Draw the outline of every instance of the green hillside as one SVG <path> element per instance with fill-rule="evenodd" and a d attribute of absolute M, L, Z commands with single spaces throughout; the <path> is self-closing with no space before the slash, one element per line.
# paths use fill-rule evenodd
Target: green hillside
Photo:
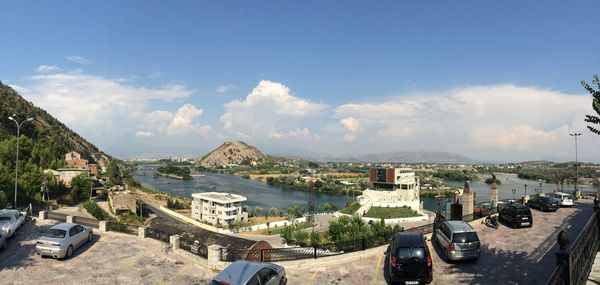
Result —
<path fill-rule="evenodd" d="M 106 160 L 111 158 L 42 109 L 35 106 L 26 100 L 10 87 L 0 82 L 0 208 L 5 207 L 5 201 L 13 202 L 14 198 L 14 188 L 16 149 L 16 124 L 7 118 L 15 113 L 19 121 L 32 116 L 34 121 L 24 123 L 20 129 L 19 150 L 19 170 L 18 201 L 21 205 L 39 200 L 39 192 L 43 177 L 43 169 L 56 169 L 64 166 L 64 154 L 71 151 L 77 151 L 91 163 L 96 163 L 101 160 Z"/>

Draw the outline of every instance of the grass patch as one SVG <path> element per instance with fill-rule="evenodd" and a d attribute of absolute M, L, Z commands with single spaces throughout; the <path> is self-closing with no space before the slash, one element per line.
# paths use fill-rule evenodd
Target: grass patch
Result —
<path fill-rule="evenodd" d="M 341 213 L 347 214 L 351 215 L 355 213 L 361 206 L 359 203 L 355 202 L 349 206 L 340 210 Z"/>
<path fill-rule="evenodd" d="M 393 208 L 381 207 L 373 207 L 363 216 L 374 218 L 382 218 L 386 219 L 391 218 L 404 218 L 420 216 L 416 211 L 408 207 L 404 206 L 404 207 Z"/>
<path fill-rule="evenodd" d="M 252 234 L 263 235 L 276 235 L 281 234 L 282 230 L 287 226 L 281 226 L 277 227 L 270 227 L 270 229 L 266 229 L 253 232 L 249 232 Z M 314 226 L 314 224 L 306 222 L 302 222 L 297 225 L 294 229 L 300 229 L 298 230 L 309 228 Z"/>
<path fill-rule="evenodd" d="M 142 226 L 144 223 L 145 219 L 140 217 L 139 216 L 132 213 L 128 213 L 120 215 L 119 216 L 119 221 L 122 223 L 130 224 L 131 225 Z"/>

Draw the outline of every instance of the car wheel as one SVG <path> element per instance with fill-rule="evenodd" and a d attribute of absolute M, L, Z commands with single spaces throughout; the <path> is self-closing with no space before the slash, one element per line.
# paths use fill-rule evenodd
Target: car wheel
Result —
<path fill-rule="evenodd" d="M 72 245 L 69 245 L 65 258 L 69 258 L 71 257 L 73 252 L 73 248 Z"/>
<path fill-rule="evenodd" d="M 88 237 L 87 241 L 90 242 L 91 242 L 93 238 L 93 234 L 90 232 L 88 236 Z"/>
<path fill-rule="evenodd" d="M 449 252 L 447 248 L 445 248 L 444 251 L 444 255 L 445 255 L 444 257 L 445 261 L 449 262 L 450 260 Z"/>

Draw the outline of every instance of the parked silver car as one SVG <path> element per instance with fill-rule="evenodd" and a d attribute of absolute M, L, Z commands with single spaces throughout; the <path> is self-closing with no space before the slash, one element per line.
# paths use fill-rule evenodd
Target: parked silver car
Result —
<path fill-rule="evenodd" d="M 73 223 L 61 223 L 50 228 L 43 236 L 39 238 L 36 244 L 36 253 L 41 256 L 50 256 L 54 258 L 69 258 L 77 248 L 89 241 L 93 240 L 93 233 L 92 228 Z"/>
<path fill-rule="evenodd" d="M 265 263 L 245 261 L 235 261 L 217 275 L 208 285 L 285 285 L 287 281 L 284 267 L 271 263 Z"/>
<path fill-rule="evenodd" d="M 463 221 L 456 221 L 452 220 L 450 221 L 446 221 L 440 224 L 434 232 L 435 236 L 434 240 L 440 245 L 444 253 L 444 258 L 447 260 L 456 260 L 475 259 L 479 258 L 480 252 L 480 242 L 477 234 L 473 228 L 467 223 Z"/>

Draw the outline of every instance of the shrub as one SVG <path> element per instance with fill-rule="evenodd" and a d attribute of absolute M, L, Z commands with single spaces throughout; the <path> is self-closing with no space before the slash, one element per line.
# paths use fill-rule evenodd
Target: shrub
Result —
<path fill-rule="evenodd" d="M 90 201 L 87 201 L 84 205 L 84 207 L 88 212 L 90 214 L 95 218 L 100 221 L 104 220 L 108 220 L 107 219 L 109 215 L 101 208 L 94 202 Z"/>

